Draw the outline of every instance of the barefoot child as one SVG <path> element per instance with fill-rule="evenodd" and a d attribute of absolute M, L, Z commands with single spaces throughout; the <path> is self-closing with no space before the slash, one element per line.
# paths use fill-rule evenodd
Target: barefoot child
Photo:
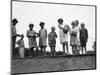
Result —
<path fill-rule="evenodd" d="M 36 38 L 38 35 L 33 29 L 34 25 L 33 24 L 29 24 L 29 29 L 26 34 L 27 38 L 28 36 L 29 44 L 30 52 L 30 56 L 33 56 L 34 54 L 34 48 L 38 47 L 37 46 Z"/>
<path fill-rule="evenodd" d="M 70 44 L 72 47 L 72 53 L 74 56 L 77 49 L 78 40 L 77 37 L 77 29 L 75 25 L 76 25 L 74 21 L 71 23 L 72 27 L 70 31 Z"/>
<path fill-rule="evenodd" d="M 64 25 L 63 23 L 63 19 L 61 18 L 59 19 L 58 20 L 58 24 L 60 35 L 60 42 L 62 45 L 64 56 L 65 54 L 65 48 L 66 46 L 67 54 L 69 54 L 68 47 L 68 36 L 69 26 L 68 25 Z M 65 31 L 66 30 L 68 31 Z"/>
<path fill-rule="evenodd" d="M 24 39 L 23 41 L 24 35 L 22 33 L 20 37 L 22 38 L 20 39 L 15 43 L 18 45 L 19 49 L 19 54 L 21 58 L 24 58 Z"/>
<path fill-rule="evenodd" d="M 40 22 L 40 25 L 41 29 L 39 31 L 39 47 L 41 48 L 41 52 L 45 52 L 44 53 L 45 57 L 46 56 L 46 52 L 47 42 L 46 44 L 47 36 L 47 31 L 44 27 L 45 23 L 44 22 Z M 43 50 L 44 50 L 45 51 L 43 51 Z"/>
<path fill-rule="evenodd" d="M 88 38 L 88 32 L 86 28 L 85 29 L 85 24 L 83 23 L 81 23 L 82 30 L 81 28 L 80 33 L 80 41 L 82 49 L 82 55 L 83 53 L 83 49 L 85 49 L 85 54 L 86 52 L 86 45 Z"/>
<path fill-rule="evenodd" d="M 53 27 L 55 26 L 51 27 L 51 31 L 48 35 L 48 39 L 49 45 L 51 49 L 51 55 L 55 55 L 55 53 L 56 41 L 57 35 L 55 31 L 55 27 Z"/>

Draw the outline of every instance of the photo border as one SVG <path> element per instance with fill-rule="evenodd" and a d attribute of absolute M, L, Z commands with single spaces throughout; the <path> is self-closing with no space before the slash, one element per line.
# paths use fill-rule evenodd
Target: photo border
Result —
<path fill-rule="evenodd" d="M 83 69 L 69 70 L 62 70 L 52 71 L 38 72 L 34 72 L 20 73 L 11 73 L 11 75 L 16 74 L 30 74 L 43 73 L 48 73 L 59 72 L 72 71 L 78 71 L 91 70 L 96 70 L 97 68 L 97 5 L 93 5 L 81 4 L 65 3 L 62 3 L 50 2 L 34 1 L 30 1 L 16 0 L 10 0 L 10 25 L 13 23 L 12 22 L 12 2 L 22 2 L 35 3 L 49 4 L 53 4 L 64 5 L 69 5 L 82 6 L 95 7 L 95 38 L 96 44 L 96 48 L 95 52 L 96 50 L 95 61 L 95 68 L 89 69 Z M 11 59 L 10 57 L 11 63 L 10 62 L 11 67 L 10 65 L 10 70 L 11 70 L 12 62 L 12 54 L 10 54 Z M 12 53 L 11 48 L 12 48 L 11 44 L 12 40 L 10 43 L 10 53 Z M 11 35 L 11 31 L 10 29 L 10 41 L 12 39 L 11 37 L 12 33 Z M 11 27 L 11 25 L 10 27 L 11 30 Z M 11 71 L 10 71 L 10 72 L 11 72 Z"/>

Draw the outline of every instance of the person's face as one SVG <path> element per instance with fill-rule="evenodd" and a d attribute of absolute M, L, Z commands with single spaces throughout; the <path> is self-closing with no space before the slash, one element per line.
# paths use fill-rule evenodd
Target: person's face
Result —
<path fill-rule="evenodd" d="M 86 26 L 82 24 L 81 27 L 84 28 Z"/>
<path fill-rule="evenodd" d="M 60 24 L 61 24 L 64 22 L 62 21 L 57 22 Z"/>
<path fill-rule="evenodd" d="M 44 25 L 41 25 L 41 28 L 44 28 Z"/>
<path fill-rule="evenodd" d="M 34 29 L 33 28 L 33 26 L 30 26 L 30 30 Z"/>
<path fill-rule="evenodd" d="M 52 28 L 51 31 L 54 32 L 55 30 L 55 28 Z"/>
<path fill-rule="evenodd" d="M 21 39 L 25 38 L 23 37 L 25 36 L 21 36 Z"/>
<path fill-rule="evenodd" d="M 13 25 L 16 26 L 17 22 L 13 22 Z"/>

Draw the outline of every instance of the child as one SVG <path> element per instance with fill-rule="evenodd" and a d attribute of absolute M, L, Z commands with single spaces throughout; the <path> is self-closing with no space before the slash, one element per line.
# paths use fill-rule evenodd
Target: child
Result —
<path fill-rule="evenodd" d="M 55 27 L 53 27 L 55 26 L 51 27 L 51 31 L 48 36 L 48 39 L 49 45 L 51 49 L 51 55 L 55 55 L 55 51 L 56 41 L 57 35 L 55 31 Z"/>
<path fill-rule="evenodd" d="M 41 51 L 42 53 L 44 49 L 44 54 L 46 57 L 46 50 L 47 42 L 46 44 L 47 36 L 47 31 L 44 27 L 45 23 L 44 22 L 40 22 L 40 25 L 41 29 L 39 31 L 39 46 L 41 49 Z"/>
<path fill-rule="evenodd" d="M 15 43 L 18 45 L 19 49 L 19 54 L 21 58 L 24 58 L 24 39 L 23 41 L 24 35 L 22 33 L 20 37 L 22 38 Z"/>
<path fill-rule="evenodd" d="M 79 52 L 81 49 L 80 40 L 79 39 L 80 31 L 81 27 L 79 27 L 79 22 L 80 21 L 76 20 L 75 21 L 77 32 L 77 40 L 78 38 L 77 50 L 76 49 L 77 54 L 81 54 Z"/>
<path fill-rule="evenodd" d="M 34 25 L 33 24 L 29 24 L 29 29 L 26 34 L 27 38 L 28 36 L 29 44 L 30 52 L 30 56 L 33 56 L 34 52 L 34 48 L 38 47 L 37 46 L 36 37 L 38 37 L 38 33 L 36 33 L 33 29 Z"/>
<path fill-rule="evenodd" d="M 84 23 L 81 23 L 82 30 L 81 28 L 80 33 L 80 41 L 82 49 L 82 55 L 83 53 L 83 47 L 85 50 L 85 54 L 86 52 L 86 45 L 88 38 L 88 32 L 86 28 L 85 27 L 84 29 L 85 25 Z"/>
<path fill-rule="evenodd" d="M 75 25 L 76 25 L 74 21 L 71 23 L 72 27 L 70 31 L 70 44 L 72 47 L 72 52 L 74 55 L 77 49 L 78 40 L 77 37 L 77 29 Z"/>
<path fill-rule="evenodd" d="M 64 25 L 63 23 L 63 19 L 61 18 L 59 18 L 58 21 L 59 24 L 58 24 L 60 35 L 60 42 L 62 45 L 63 51 L 65 56 L 65 48 L 66 46 L 67 54 L 69 54 L 68 47 L 68 33 L 67 33 L 69 30 L 70 29 L 68 25 Z M 64 30 L 66 27 L 67 31 L 65 34 Z"/>

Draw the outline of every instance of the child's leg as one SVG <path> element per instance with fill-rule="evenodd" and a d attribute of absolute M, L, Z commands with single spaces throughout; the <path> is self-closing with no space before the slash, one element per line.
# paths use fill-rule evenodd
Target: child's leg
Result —
<path fill-rule="evenodd" d="M 51 56 L 52 54 L 52 47 L 50 47 L 51 51 Z"/>
<path fill-rule="evenodd" d="M 46 47 L 44 47 L 44 54 L 46 57 Z"/>
<path fill-rule="evenodd" d="M 66 46 L 67 54 L 69 54 L 68 46 L 68 42 L 66 42 Z"/>
<path fill-rule="evenodd" d="M 55 45 L 53 48 L 53 55 L 55 55 Z"/>
<path fill-rule="evenodd" d="M 83 53 L 83 46 L 82 48 L 82 55 Z"/>
<path fill-rule="evenodd" d="M 22 58 L 24 58 L 24 47 L 22 47 Z"/>
<path fill-rule="evenodd" d="M 63 51 L 65 55 L 65 43 L 63 43 Z"/>
<path fill-rule="evenodd" d="M 84 49 L 85 47 L 85 53 L 86 55 L 87 50 L 85 45 Z"/>

